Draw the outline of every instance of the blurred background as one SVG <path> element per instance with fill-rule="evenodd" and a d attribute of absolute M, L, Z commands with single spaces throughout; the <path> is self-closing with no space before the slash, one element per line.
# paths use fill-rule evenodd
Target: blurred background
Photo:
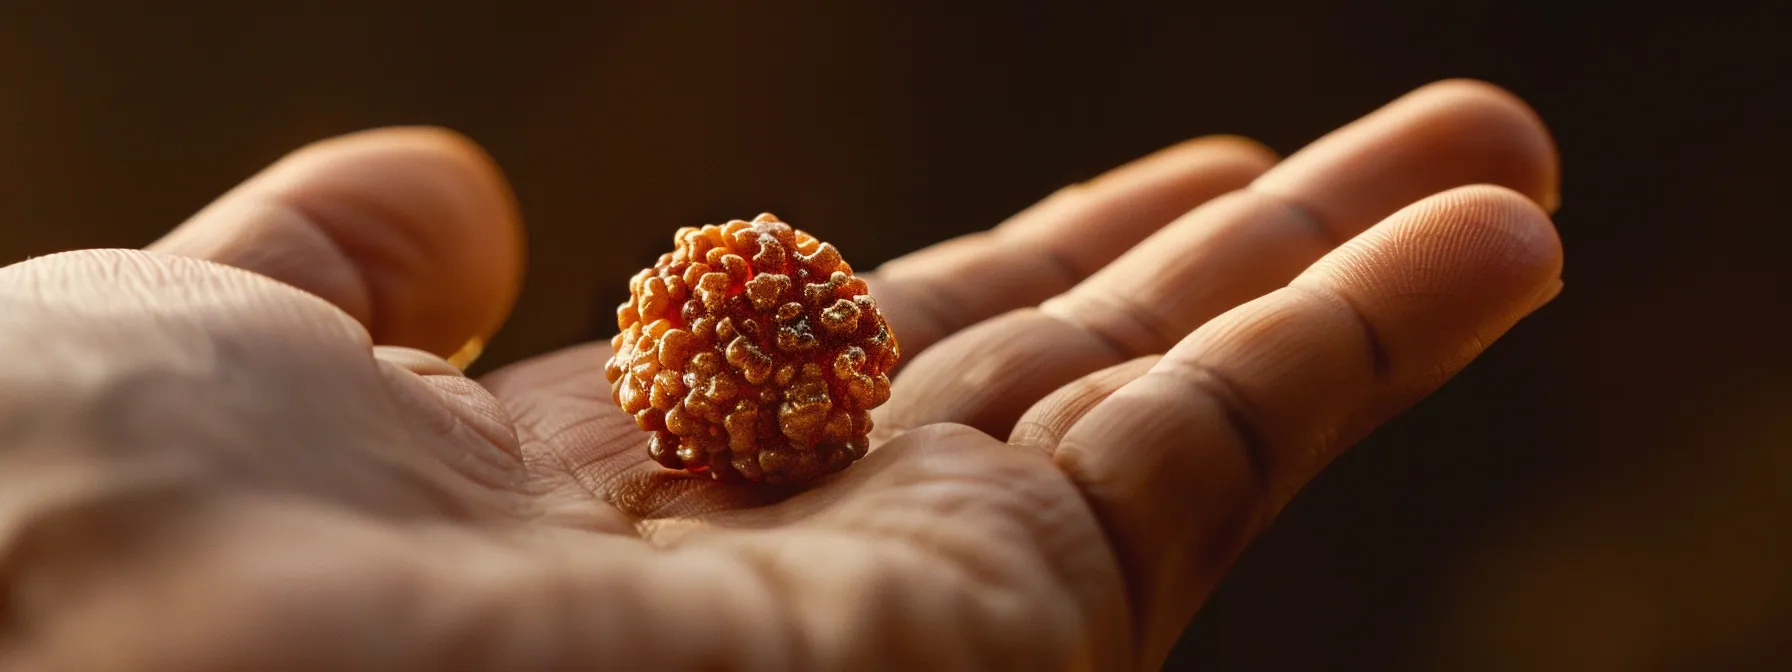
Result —
<path fill-rule="evenodd" d="M 1792 359 L 1787 350 L 1792 274 L 1783 245 L 1788 172 L 1786 12 L 1765 2 L 1691 14 L 1470 0 L 1406 6 L 1353 3 L 1184 3 L 1150 9 L 1071 3 L 855 2 L 363 2 L 273 7 L 241 2 L 95 3 L 0 0 L 0 264 L 69 248 L 142 246 L 287 150 L 332 135 L 386 124 L 445 124 L 482 142 L 512 177 L 531 232 L 531 265 L 522 301 L 481 368 L 608 334 L 628 275 L 667 246 L 673 228 L 772 211 L 840 245 L 859 267 L 996 222 L 1061 186 L 1190 136 L 1219 132 L 1251 135 L 1285 153 L 1425 82 L 1460 75 L 1491 80 L 1529 100 L 1554 129 L 1564 160 L 1565 292 L 1439 393 L 1341 458 L 1243 559 L 1187 633 L 1169 667 L 1223 670 L 1792 670 Z"/>

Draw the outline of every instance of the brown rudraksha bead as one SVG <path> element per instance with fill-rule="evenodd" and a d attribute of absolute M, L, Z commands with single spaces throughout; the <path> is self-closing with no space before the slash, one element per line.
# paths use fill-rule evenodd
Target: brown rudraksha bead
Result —
<path fill-rule="evenodd" d="M 872 422 L 868 412 L 889 399 L 889 373 L 900 359 L 899 345 L 866 286 L 834 247 L 765 213 L 752 220 L 680 229 L 674 236 L 675 249 L 630 279 L 630 300 L 618 309 L 619 334 L 612 339 L 614 354 L 605 367 L 616 403 L 650 433 L 649 454 L 658 464 L 723 479 L 799 484 L 842 470 L 866 454 Z"/>

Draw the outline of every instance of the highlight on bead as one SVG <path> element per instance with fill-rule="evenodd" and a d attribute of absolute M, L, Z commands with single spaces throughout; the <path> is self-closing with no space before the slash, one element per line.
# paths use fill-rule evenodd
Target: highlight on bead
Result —
<path fill-rule="evenodd" d="M 648 454 L 661 465 L 726 480 L 800 484 L 844 469 L 866 454 L 872 423 L 868 412 L 890 398 L 889 373 L 901 358 L 898 343 L 868 290 L 836 248 L 766 213 L 750 221 L 682 228 L 674 236 L 674 250 L 630 279 L 630 299 L 618 309 L 618 328 L 606 372 L 616 403 L 649 433 Z"/>

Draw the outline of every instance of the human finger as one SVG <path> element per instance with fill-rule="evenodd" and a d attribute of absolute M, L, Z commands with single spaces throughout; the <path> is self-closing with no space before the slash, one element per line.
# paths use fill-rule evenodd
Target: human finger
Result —
<path fill-rule="evenodd" d="M 1276 162 L 1275 154 L 1257 143 L 1230 136 L 1211 136 L 1182 143 L 1121 166 L 1089 182 L 1065 188 L 991 230 L 954 239 L 898 258 L 868 274 L 866 279 L 907 354 L 917 354 L 944 337 L 981 320 L 1021 306 L 1033 305 L 1067 288 L 1114 259 L 1139 240 L 1201 203 L 1244 186 Z"/>
<path fill-rule="evenodd" d="M 1251 301 L 1206 324 L 1171 349 L 1142 376 L 1110 393 L 1073 423 L 1057 443 L 1039 442 L 1081 489 L 1110 534 L 1127 575 L 1145 660 L 1161 660 L 1201 601 L 1243 546 L 1338 452 L 1443 383 L 1559 288 L 1562 249 L 1547 216 L 1529 197 L 1496 187 L 1478 186 L 1449 191 L 1410 206 L 1327 256 L 1286 287 Z"/>
<path fill-rule="evenodd" d="M 1073 288 L 1033 309 L 1018 310 L 977 325 L 913 360 L 897 381 L 881 424 L 891 431 L 938 422 L 966 423 L 998 436 L 1007 435 L 1020 414 L 1042 397 L 1088 373 L 1143 355 L 1160 353 L 1214 315 L 1278 288 L 1336 245 L 1406 205 L 1446 189 L 1473 183 L 1491 183 L 1518 190 L 1536 203 L 1553 200 L 1557 170 L 1555 153 L 1546 129 L 1523 102 L 1487 84 L 1446 82 L 1422 88 L 1313 143 L 1264 174 L 1247 188 L 1210 201 L 1161 230 Z"/>
<path fill-rule="evenodd" d="M 472 142 L 451 132 L 425 128 L 394 128 L 363 132 L 323 141 L 298 150 L 228 193 L 151 246 L 149 250 L 214 261 L 259 273 L 325 298 L 366 326 L 378 344 L 410 347 L 466 362 L 504 321 L 520 288 L 523 264 L 522 226 L 508 186 L 491 159 Z"/>

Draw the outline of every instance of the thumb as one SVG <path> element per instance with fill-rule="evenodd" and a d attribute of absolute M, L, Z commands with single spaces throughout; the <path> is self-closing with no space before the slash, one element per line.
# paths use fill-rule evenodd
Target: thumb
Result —
<path fill-rule="evenodd" d="M 217 200 L 148 249 L 236 266 L 286 283 L 330 301 L 365 326 L 376 344 L 408 347 L 465 360 L 477 352 L 507 317 L 521 285 L 524 235 L 509 186 L 490 157 L 470 141 L 452 132 L 430 128 L 394 128 L 361 132 L 316 143 L 294 152 Z"/>

